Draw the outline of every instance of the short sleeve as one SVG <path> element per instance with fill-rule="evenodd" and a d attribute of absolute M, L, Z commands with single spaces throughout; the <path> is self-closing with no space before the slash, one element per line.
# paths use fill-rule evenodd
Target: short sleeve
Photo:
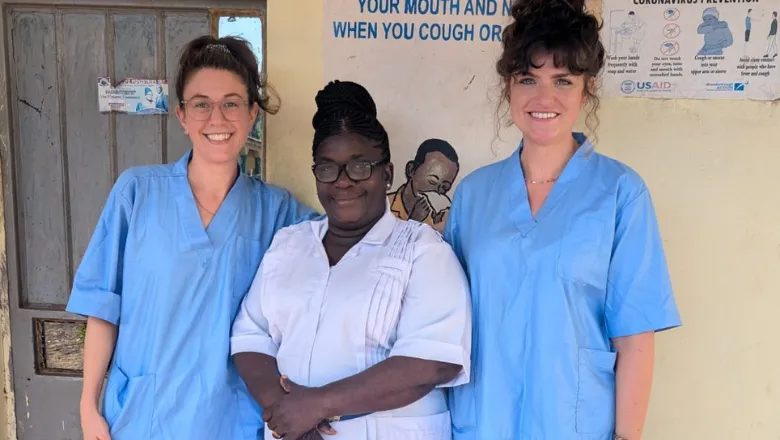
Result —
<path fill-rule="evenodd" d="M 606 313 L 606 322 L 610 338 L 628 336 L 651 331 L 659 331 L 680 326 L 681 322 L 674 298 L 661 237 L 651 197 L 646 188 L 639 195 L 617 211 L 615 235 L 608 278 Z"/>
<path fill-rule="evenodd" d="M 115 325 L 119 325 L 122 284 L 122 270 L 124 262 L 124 253 L 130 218 L 132 211 L 132 203 L 122 192 L 128 182 L 127 176 L 120 176 L 111 191 L 79 267 L 76 272 L 66 311 L 83 316 L 98 318 Z"/>
<path fill-rule="evenodd" d="M 231 355 L 244 352 L 251 352 L 265 354 L 275 358 L 279 348 L 270 335 L 269 328 L 269 323 L 263 312 L 262 304 L 262 298 L 264 294 L 263 272 L 265 263 L 261 263 L 247 295 L 243 299 L 237 316 L 233 324 L 230 341 L 231 349 Z"/>
<path fill-rule="evenodd" d="M 450 247 L 437 236 L 438 242 L 424 245 L 426 247 L 414 261 L 397 328 L 397 337 L 389 356 L 404 356 L 459 365 L 463 368 L 456 378 L 440 387 L 450 387 L 467 383 L 470 376 L 471 326 L 471 309 L 468 283 L 461 267 Z"/>

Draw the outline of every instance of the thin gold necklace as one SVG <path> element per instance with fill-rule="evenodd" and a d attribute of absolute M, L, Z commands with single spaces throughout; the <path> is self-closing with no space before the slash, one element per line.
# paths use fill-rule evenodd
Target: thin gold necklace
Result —
<path fill-rule="evenodd" d="M 216 214 L 210 211 L 203 205 L 201 203 L 198 199 L 193 192 L 193 197 L 196 202 L 196 204 L 214 218 L 215 215 Z"/>
<path fill-rule="evenodd" d="M 557 176 L 556 178 L 553 178 L 545 180 L 538 180 L 526 179 L 525 178 L 526 182 L 533 184 L 542 184 L 553 183 L 557 181 L 558 180 Z"/>

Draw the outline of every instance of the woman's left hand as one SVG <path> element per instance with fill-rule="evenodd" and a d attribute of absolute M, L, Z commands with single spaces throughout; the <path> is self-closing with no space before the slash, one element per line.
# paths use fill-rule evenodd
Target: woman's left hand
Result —
<path fill-rule="evenodd" d="M 322 397 L 317 389 L 301 386 L 289 380 L 285 375 L 280 378 L 282 387 L 288 393 L 275 404 L 263 412 L 263 418 L 273 432 L 275 438 L 283 438 L 293 440 L 298 440 L 310 431 L 315 430 L 327 435 L 332 435 L 336 433 L 328 424 L 323 422 L 326 416 Z"/>

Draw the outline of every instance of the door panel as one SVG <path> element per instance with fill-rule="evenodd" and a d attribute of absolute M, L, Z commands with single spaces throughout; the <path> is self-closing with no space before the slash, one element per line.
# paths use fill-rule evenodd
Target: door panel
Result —
<path fill-rule="evenodd" d="M 118 174 L 129 166 L 176 161 L 190 146 L 173 113 L 166 116 L 101 115 L 97 109 L 97 77 L 110 76 L 115 83 L 127 77 L 146 78 L 169 78 L 170 106 L 176 101 L 173 83 L 179 53 L 186 41 L 210 31 L 210 15 L 207 9 L 122 9 L 107 7 L 82 8 L 50 6 L 4 6 L 6 60 L 8 73 L 11 146 L 3 146 L 3 173 L 10 311 L 11 315 L 12 359 L 18 438 L 24 440 L 80 440 L 79 415 L 84 320 L 64 311 L 75 271 L 85 251 L 111 187 Z"/>
<path fill-rule="evenodd" d="M 174 85 L 180 53 L 185 44 L 198 36 L 210 33 L 209 22 L 202 14 L 170 13 L 165 16 L 165 46 L 167 54 L 165 64 L 168 82 L 170 86 L 169 106 L 173 106 L 176 96 Z M 171 114 L 167 119 L 166 133 L 167 145 L 167 156 L 170 161 L 176 161 L 190 149 L 191 143 L 185 135 L 182 127 L 175 115 Z"/>
<path fill-rule="evenodd" d="M 158 78 L 157 43 L 157 16 L 149 14 L 134 14 L 130 15 L 120 14 L 113 17 L 114 35 L 114 72 L 112 81 L 116 82 L 127 77 L 150 78 Z M 161 134 L 161 118 L 145 117 L 121 117 L 116 119 L 116 143 L 119 170 L 139 165 L 163 162 L 163 154 Z"/>
<path fill-rule="evenodd" d="M 98 98 L 94 82 L 81 79 L 102 77 L 106 68 L 105 42 L 106 14 L 70 13 L 62 15 L 62 84 L 64 84 L 65 138 L 70 209 L 71 255 L 72 267 L 77 268 L 86 249 L 103 206 L 95 201 L 107 196 L 115 179 L 112 155 L 107 147 L 110 143 L 110 129 L 109 116 L 86 110 L 87 103 L 96 103 Z"/>
<path fill-rule="evenodd" d="M 16 135 L 18 158 L 18 202 L 19 234 L 21 254 L 20 263 L 23 281 L 20 296 L 22 304 L 38 306 L 63 306 L 68 299 L 69 269 L 63 190 L 66 186 L 63 177 L 63 152 L 59 129 L 60 110 L 58 96 L 55 15 L 50 13 L 20 13 L 11 17 L 13 69 L 15 78 L 12 84 L 16 97 L 14 106 L 18 129 Z"/>

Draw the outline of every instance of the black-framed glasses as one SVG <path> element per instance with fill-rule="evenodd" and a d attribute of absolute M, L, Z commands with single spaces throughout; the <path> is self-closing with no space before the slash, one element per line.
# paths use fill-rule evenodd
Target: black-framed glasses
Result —
<path fill-rule="evenodd" d="M 377 161 L 367 161 L 359 160 L 351 161 L 345 164 L 329 163 L 322 163 L 313 165 L 312 169 L 316 179 L 322 183 L 332 183 L 337 181 L 340 177 L 343 170 L 349 179 L 355 182 L 365 181 L 371 177 L 374 167 L 387 163 L 387 159 Z"/>
<path fill-rule="evenodd" d="M 216 107 L 220 108 L 223 116 L 226 120 L 235 122 L 246 116 L 249 104 L 248 101 L 238 98 L 229 98 L 222 101 L 215 101 L 205 98 L 195 98 L 191 100 L 180 101 L 185 110 L 186 114 L 191 115 L 195 120 L 202 121 L 208 120 Z"/>

